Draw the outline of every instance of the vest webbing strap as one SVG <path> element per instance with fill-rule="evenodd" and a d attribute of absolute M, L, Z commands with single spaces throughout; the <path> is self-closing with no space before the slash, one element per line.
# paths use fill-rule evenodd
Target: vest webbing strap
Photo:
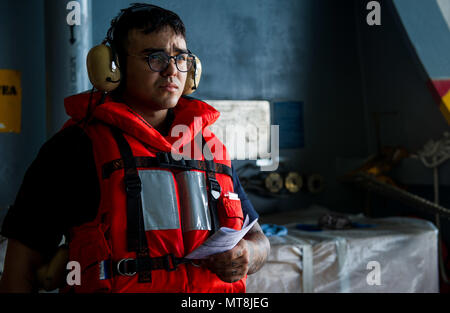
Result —
<path fill-rule="evenodd" d="M 117 143 L 123 161 L 124 175 L 124 181 L 126 193 L 127 215 L 127 245 L 128 251 L 132 251 L 137 253 L 138 264 L 143 262 L 141 260 L 149 258 L 148 249 L 148 245 L 144 226 L 142 206 L 141 195 L 141 182 L 131 148 L 124 136 L 119 128 L 111 126 L 112 135 Z M 146 269 L 138 271 L 138 282 L 151 282 L 151 269 Z"/>
<path fill-rule="evenodd" d="M 138 168 L 148 168 L 152 167 L 171 168 L 182 170 L 198 170 L 207 171 L 208 169 L 207 162 L 202 160 L 186 160 L 182 158 L 178 160 L 174 159 L 170 152 L 158 152 L 156 157 L 134 157 L 136 166 Z M 119 170 L 124 168 L 124 163 L 123 159 L 118 159 L 105 163 L 102 167 L 102 179 L 108 179 L 114 171 Z M 213 162 L 212 166 L 209 170 L 216 173 L 225 174 L 232 178 L 232 169 L 224 164 Z"/>
<path fill-rule="evenodd" d="M 208 183 L 207 187 L 209 192 L 208 191 L 209 199 L 209 207 L 211 222 L 212 233 L 215 233 L 220 227 L 220 225 L 217 208 L 217 201 L 221 193 L 221 187 L 216 179 L 214 163 L 213 156 L 207 144 L 205 139 L 202 134 L 202 150 L 204 155 L 206 166 L 206 171 Z"/>
<path fill-rule="evenodd" d="M 140 259 L 123 259 L 117 262 L 113 262 L 111 260 L 107 260 L 107 262 L 112 262 L 113 265 L 109 267 L 112 271 L 111 275 L 133 276 L 144 270 L 161 270 L 172 271 L 176 270 L 179 265 L 182 264 L 192 263 L 192 260 L 184 258 L 178 258 L 171 254 L 167 254 L 160 257 L 146 258 Z"/>

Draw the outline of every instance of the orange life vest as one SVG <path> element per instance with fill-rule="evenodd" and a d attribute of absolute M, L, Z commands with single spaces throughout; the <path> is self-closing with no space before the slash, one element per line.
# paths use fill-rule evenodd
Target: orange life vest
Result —
<path fill-rule="evenodd" d="M 81 266 L 81 284 L 73 286 L 74 292 L 245 292 L 245 278 L 234 283 L 225 283 L 208 269 L 186 262 L 185 256 L 204 242 L 210 235 L 214 227 L 224 226 L 235 229 L 241 229 L 244 220 L 240 201 L 227 198 L 228 192 L 233 192 L 233 184 L 231 176 L 231 164 L 223 144 L 206 128 L 218 119 L 220 113 L 204 102 L 183 96 L 173 110 L 174 118 L 171 131 L 177 126 L 184 131 L 172 136 L 163 136 L 125 104 L 116 102 L 107 97 L 103 103 L 90 110 L 89 122 L 85 124 L 90 94 L 79 94 L 65 99 L 66 111 L 71 118 L 65 125 L 81 124 L 92 141 L 95 161 L 100 185 L 101 195 L 98 213 L 94 220 L 71 229 L 69 236 L 69 261 L 78 261 Z M 206 142 L 207 150 L 213 151 L 214 162 L 206 161 L 198 141 L 202 133 Z M 93 93 L 93 102 L 98 101 L 100 94 Z M 200 160 L 188 160 L 191 155 L 200 156 Z M 213 202 L 217 214 L 210 215 Z M 131 154 L 131 158 L 126 156 L 127 148 Z M 136 214 L 130 213 L 130 207 L 134 208 Z M 179 161 L 175 156 L 185 156 Z"/>

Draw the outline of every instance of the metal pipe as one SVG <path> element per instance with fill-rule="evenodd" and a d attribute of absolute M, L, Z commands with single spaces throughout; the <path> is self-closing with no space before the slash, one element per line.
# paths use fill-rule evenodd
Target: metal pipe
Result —
<path fill-rule="evenodd" d="M 47 103 L 47 139 L 57 132 L 68 118 L 64 108 L 64 98 L 71 95 L 82 92 L 90 88 L 90 84 L 86 68 L 86 57 L 89 50 L 92 46 L 92 5 L 91 0 L 66 1 L 56 0 L 45 0 L 45 24 Z"/>

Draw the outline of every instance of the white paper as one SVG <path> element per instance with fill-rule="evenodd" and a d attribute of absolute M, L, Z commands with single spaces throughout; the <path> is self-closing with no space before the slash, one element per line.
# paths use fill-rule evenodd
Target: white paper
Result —
<path fill-rule="evenodd" d="M 224 252 L 229 250 L 235 247 L 236 245 L 254 225 L 258 219 L 257 218 L 249 224 L 249 218 L 247 214 L 243 226 L 242 230 L 237 230 L 225 227 L 221 227 L 217 232 L 210 237 L 200 246 L 185 257 L 189 259 L 204 259 L 211 255 Z"/>

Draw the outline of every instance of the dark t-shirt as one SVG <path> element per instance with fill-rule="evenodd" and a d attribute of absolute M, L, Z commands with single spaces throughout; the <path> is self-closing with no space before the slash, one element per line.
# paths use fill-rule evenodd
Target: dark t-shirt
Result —
<path fill-rule="evenodd" d="M 3 223 L 1 234 L 6 237 L 16 239 L 31 248 L 47 255 L 53 253 L 60 243 L 62 237 L 70 228 L 93 220 L 96 216 L 100 199 L 100 190 L 93 153 L 91 140 L 80 127 L 71 126 L 58 133 L 43 145 L 36 158 L 27 170 L 14 204 L 8 211 Z M 249 215 L 250 221 L 259 216 L 248 199 L 240 183 L 237 175 L 233 168 L 233 177 L 234 189 L 241 200 L 244 213 Z"/>

